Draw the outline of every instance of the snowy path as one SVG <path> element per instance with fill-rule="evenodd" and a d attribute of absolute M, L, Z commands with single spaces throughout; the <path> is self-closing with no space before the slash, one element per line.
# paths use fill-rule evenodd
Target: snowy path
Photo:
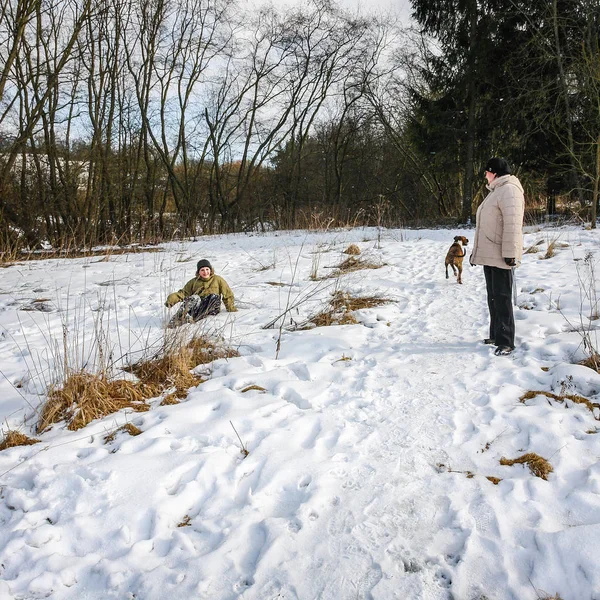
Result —
<path fill-rule="evenodd" d="M 110 417 L 75 433 L 55 428 L 39 445 L 1 452 L 0 557 L 0 599 L 158 599 L 434 600 L 532 599 L 560 592 L 563 600 L 600 598 L 600 566 L 594 550 L 600 519 L 600 445 L 595 435 L 586 434 L 597 423 L 584 406 L 564 407 L 541 398 L 522 404 L 517 399 L 527 389 L 558 389 L 568 381 L 575 393 L 600 394 L 600 377 L 585 368 L 565 363 L 580 344 L 576 334 L 565 333 L 565 320 L 548 300 L 550 288 L 561 292 L 564 311 L 577 306 L 571 256 L 553 264 L 528 257 L 519 273 L 520 298 L 535 308 L 517 311 L 517 350 L 512 357 L 497 357 L 479 341 L 488 334 L 482 270 L 465 268 L 463 286 L 443 277 L 443 257 L 448 245 L 448 232 L 426 232 L 409 240 L 384 239 L 380 249 L 362 240 L 363 232 L 346 232 L 324 252 L 322 269 L 337 262 L 344 245 L 355 240 L 386 265 L 380 269 L 345 275 L 343 285 L 354 293 L 383 292 L 394 302 L 358 313 L 360 324 L 283 333 L 280 355 L 275 359 L 276 330 L 260 330 L 285 303 L 287 291 L 266 284 L 270 281 L 291 281 L 296 295 L 313 284 L 307 278 L 312 260 L 304 238 L 222 238 L 221 257 L 232 266 L 226 274 L 243 307 L 232 322 L 227 314 L 217 317 L 239 344 L 242 357 L 216 362 L 208 381 L 191 391 L 186 402 L 140 414 Z M 138 282 L 136 293 L 153 299 L 138 319 L 146 328 L 160 305 L 160 269 L 130 266 L 129 279 Z M 546 481 L 533 477 L 524 466 L 499 466 L 500 456 L 514 458 L 525 452 L 536 452 L 550 459 L 556 472 Z M 294 277 L 292 261 L 266 272 L 250 270 L 256 260 L 266 265 L 275 253 L 302 253 L 302 277 Z M 128 419 L 144 432 L 138 437 L 121 436 L 104 445 L 103 432 Z M 126 281 L 116 283 L 115 304 L 136 304 Z M 243 459 L 230 422 L 234 424 L 250 453 Z M 30 286 L 48 286 L 41 272 L 33 271 Z M 97 282 L 110 280 L 104 265 L 95 265 Z M 551 284 L 545 271 L 570 270 Z M 202 241 L 188 250 L 197 257 L 207 248 Z M 29 343 L 35 347 L 35 328 L 29 327 Z M 262 386 L 265 392 L 241 390 L 250 385 Z M 4 370 L 18 363 L 14 351 Z M 503 479 L 496 486 L 487 477 Z"/>

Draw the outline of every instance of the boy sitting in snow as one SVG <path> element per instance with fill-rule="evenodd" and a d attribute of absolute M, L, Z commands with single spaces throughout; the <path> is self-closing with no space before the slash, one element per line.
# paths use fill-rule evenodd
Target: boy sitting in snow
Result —
<path fill-rule="evenodd" d="M 167 298 L 165 306 L 170 307 L 182 301 L 183 305 L 169 323 L 169 327 L 175 327 L 184 323 L 196 322 L 210 315 L 215 315 L 220 313 L 221 297 L 228 312 L 236 312 L 233 293 L 229 286 L 223 278 L 215 274 L 211 264 L 208 260 L 204 259 L 197 263 L 196 277 L 186 283 L 183 289 L 170 294 Z"/>

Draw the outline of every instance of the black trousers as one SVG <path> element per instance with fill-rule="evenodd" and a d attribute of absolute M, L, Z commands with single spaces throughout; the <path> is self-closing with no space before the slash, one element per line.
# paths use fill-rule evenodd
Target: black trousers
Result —
<path fill-rule="evenodd" d="M 513 270 L 489 266 L 484 266 L 484 273 L 486 281 L 487 294 L 487 298 L 490 316 L 490 330 L 489 337 L 494 340 L 497 346 L 506 346 L 514 349 L 515 327 L 512 302 Z"/>

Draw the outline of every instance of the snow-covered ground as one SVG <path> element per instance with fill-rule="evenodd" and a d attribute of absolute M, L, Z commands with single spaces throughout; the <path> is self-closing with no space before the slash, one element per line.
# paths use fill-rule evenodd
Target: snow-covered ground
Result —
<path fill-rule="evenodd" d="M 0 414 L 4 425 L 32 436 L 45 389 L 64 365 L 99 368 L 96 340 L 111 351 L 103 362 L 126 363 L 162 341 L 167 312 L 165 298 L 192 277 L 197 259 L 208 258 L 233 289 L 240 312 L 215 316 L 204 328 L 239 350 L 241 356 L 211 364 L 207 379 L 179 405 L 159 407 L 159 398 L 146 413 L 120 412 L 73 432 L 57 424 L 36 444 L 0 452 L 0 599 L 242 599 L 270 600 L 423 599 L 432 600 L 535 599 L 558 594 L 565 600 L 600 599 L 600 435 L 595 434 L 598 416 L 581 404 L 558 402 L 540 394 L 522 404 L 520 396 L 531 389 L 582 395 L 595 403 L 600 392 L 600 374 L 574 363 L 585 356 L 580 325 L 592 328 L 593 271 L 600 256 L 600 233 L 574 229 L 527 230 L 525 246 L 541 241 L 538 254 L 526 254 L 517 274 L 517 348 L 511 357 L 496 357 L 481 341 L 488 333 L 483 269 L 465 266 L 462 286 L 444 276 L 444 257 L 454 235 L 473 236 L 473 231 L 393 230 L 361 230 L 218 236 L 167 246 L 162 252 L 22 263 L 0 270 Z M 262 328 L 290 306 L 304 299 L 285 319 L 300 322 L 324 307 L 334 290 L 386 296 L 390 303 L 356 313 L 359 324 L 292 331 Z M 366 259 L 384 266 L 314 282 L 309 274 L 330 275 L 350 243 L 357 243 Z M 554 470 L 544 481 L 523 465 L 501 466 L 501 457 L 513 459 L 531 451 L 549 460 Z M 122 433 L 106 445 L 106 432 L 130 421 L 144 432 L 134 438 Z M 541 260 L 550 241 L 562 243 L 553 258 Z M 233 424 L 250 453 L 244 458 Z M 250 384 L 266 389 L 243 392 Z M 48 312 L 21 309 L 44 306 Z"/>

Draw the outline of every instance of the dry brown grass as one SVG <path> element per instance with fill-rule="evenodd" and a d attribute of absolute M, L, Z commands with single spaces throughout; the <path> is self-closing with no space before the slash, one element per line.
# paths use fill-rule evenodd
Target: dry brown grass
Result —
<path fill-rule="evenodd" d="M 360 248 L 355 244 L 351 244 L 342 252 L 345 254 L 356 256 L 360 255 L 361 253 Z"/>
<path fill-rule="evenodd" d="M 354 311 L 366 308 L 371 308 L 382 305 L 389 301 L 381 296 L 353 296 L 345 292 L 338 291 L 334 293 L 330 302 L 331 306 L 336 310 Z"/>
<path fill-rule="evenodd" d="M 189 515 L 185 515 L 181 522 L 180 521 L 177 525 L 177 527 L 183 527 L 190 526 L 191 524 L 191 519 Z"/>
<path fill-rule="evenodd" d="M 486 480 L 487 479 L 495 485 L 498 485 L 502 480 L 503 479 L 491 476 L 486 476 Z"/>
<path fill-rule="evenodd" d="M 142 432 L 139 428 L 134 425 L 130 423 L 127 423 L 106 436 L 105 435 L 104 442 L 106 444 L 112 442 L 116 437 L 118 433 L 122 431 L 127 433 L 133 437 L 140 435 Z"/>
<path fill-rule="evenodd" d="M 500 464 L 506 466 L 512 466 L 515 464 L 527 464 L 532 474 L 545 480 L 547 480 L 547 476 L 553 471 L 553 467 L 547 460 L 535 453 L 526 453 L 520 457 L 513 459 L 507 459 L 503 457 L 500 460 Z"/>
<path fill-rule="evenodd" d="M 9 430 L 0 443 L 0 451 L 19 446 L 26 446 L 35 444 L 40 442 L 40 440 L 26 436 L 26 435 L 14 430 Z"/>
<path fill-rule="evenodd" d="M 524 250 L 523 254 L 527 254 L 538 253 L 539 251 L 539 250 L 538 246 L 534 245 L 533 245 Z"/>
<path fill-rule="evenodd" d="M 317 327 L 321 327 L 337 325 L 357 324 L 358 322 L 353 315 L 345 311 L 339 312 L 329 309 L 322 311 L 310 319 L 310 323 Z"/>
<path fill-rule="evenodd" d="M 41 414 L 37 429 L 38 433 L 44 431 L 52 424 L 64 420 L 69 430 L 78 430 L 98 418 L 104 417 L 126 407 L 137 412 L 150 410 L 145 401 L 156 397 L 170 388 L 176 388 L 163 400 L 162 405 L 178 403 L 176 399 L 185 397 L 190 387 L 198 386 L 204 380 L 190 372 L 199 364 L 206 364 L 220 358 L 239 356 L 238 352 L 230 348 L 219 346 L 215 340 L 200 335 L 187 343 L 182 343 L 180 338 L 175 338 L 153 358 L 141 361 L 124 369 L 138 377 L 139 381 L 131 381 L 122 379 L 110 380 L 103 374 L 91 374 L 84 371 L 71 374 L 60 388 L 51 388 Z"/>
<path fill-rule="evenodd" d="M 140 361 L 130 366 L 127 370 L 137 376 L 140 381 L 148 385 L 157 386 L 162 390 L 174 387 L 177 399 L 185 397 L 189 388 L 199 385 L 204 380 L 189 371 L 201 364 L 206 364 L 221 358 L 238 357 L 239 353 L 233 349 L 217 345 L 216 341 L 203 335 L 194 338 L 186 344 L 175 343 L 161 351 L 160 355 L 149 359 Z"/>
<path fill-rule="evenodd" d="M 69 376 L 62 388 L 55 388 L 51 389 L 43 409 L 37 429 L 38 432 L 43 432 L 52 424 L 63 420 L 67 421 L 69 430 L 77 430 L 85 426 L 95 419 L 103 417 L 125 408 L 129 408 L 137 412 L 148 411 L 149 407 L 144 401 L 155 396 L 160 392 L 159 388 L 145 383 L 122 380 L 109 381 L 104 375 L 93 375 L 82 371 Z"/>
<path fill-rule="evenodd" d="M 350 256 L 338 265 L 337 264 L 336 270 L 330 274 L 327 278 L 336 278 L 344 274 L 360 270 L 369 269 L 380 269 L 384 264 L 377 264 L 364 259 L 355 258 L 354 256 Z"/>
<path fill-rule="evenodd" d="M 180 404 L 180 400 L 175 392 L 169 394 L 164 397 L 159 406 L 163 406 L 174 405 Z"/>
<path fill-rule="evenodd" d="M 344 354 L 342 354 L 342 357 L 333 362 L 344 362 L 351 361 L 352 359 L 352 358 L 347 356 Z"/>
<path fill-rule="evenodd" d="M 560 402 L 564 402 L 565 400 L 569 400 L 575 403 L 584 405 L 593 413 L 595 408 L 600 408 L 600 404 L 591 402 L 591 401 L 584 397 L 579 395 L 569 394 L 558 395 L 548 391 L 529 391 L 522 395 L 518 400 L 523 403 L 539 395 L 543 395 L 556 401 Z M 596 420 L 600 420 L 600 418 L 594 417 Z"/>
<path fill-rule="evenodd" d="M 543 259 L 548 259 L 554 256 L 556 252 L 556 249 L 557 245 L 556 240 L 552 240 L 548 245 L 546 252 L 543 257 Z"/>
<path fill-rule="evenodd" d="M 583 366 L 593 369 L 595 371 L 600 373 L 600 355 L 593 353 L 588 357 L 584 360 L 579 363 Z"/>
<path fill-rule="evenodd" d="M 338 325 L 357 324 L 358 322 L 352 313 L 354 311 L 365 308 L 374 308 L 390 301 L 380 296 L 364 296 L 356 297 L 351 295 L 346 292 L 336 291 L 331 298 L 328 308 L 320 312 L 311 318 L 306 322 L 318 327 Z"/>
<path fill-rule="evenodd" d="M 247 386 L 241 390 L 241 393 L 246 393 L 253 390 L 257 391 L 261 393 L 265 393 L 267 391 L 264 387 L 257 385 L 253 384 Z"/>

